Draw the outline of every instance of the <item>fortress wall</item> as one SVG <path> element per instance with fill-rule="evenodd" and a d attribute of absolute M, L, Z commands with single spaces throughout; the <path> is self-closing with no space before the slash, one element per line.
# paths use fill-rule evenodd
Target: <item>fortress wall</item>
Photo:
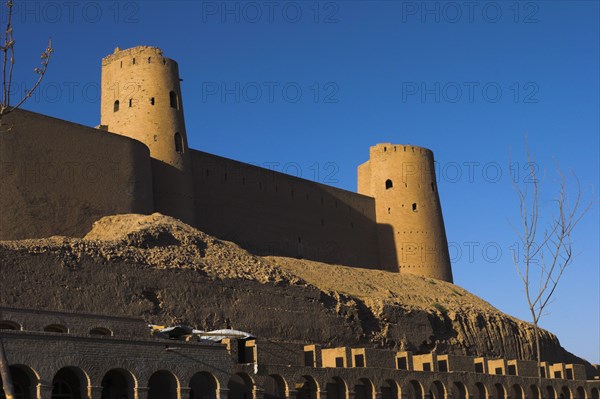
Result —
<path fill-rule="evenodd" d="M 124 213 L 151 213 L 153 209 L 152 181 L 148 148 L 143 144 L 125 137 L 23 110 L 17 110 L 4 118 L 0 131 L 0 239 L 5 240 L 46 237 L 54 235 L 82 236 L 90 229 L 93 222 L 103 216 Z"/>
<path fill-rule="evenodd" d="M 373 198 L 332 187 L 206 153 L 192 150 L 191 154 L 195 188 L 197 226 L 202 230 L 223 239 L 234 241 L 250 251 L 258 254 L 296 257 L 368 268 L 379 268 L 377 229 L 375 221 L 375 204 Z"/>

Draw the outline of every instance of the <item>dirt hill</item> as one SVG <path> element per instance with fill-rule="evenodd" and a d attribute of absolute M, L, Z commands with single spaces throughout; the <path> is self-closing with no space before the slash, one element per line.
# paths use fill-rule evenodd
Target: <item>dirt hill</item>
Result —
<path fill-rule="evenodd" d="M 431 351 L 482 356 L 533 359 L 533 330 L 531 325 L 502 313 L 486 302 L 455 285 L 432 279 L 409 275 L 332 265 L 290 258 L 254 256 L 233 243 L 219 240 L 166 215 L 120 215 L 102 218 L 83 239 L 53 237 L 44 239 L 0 242 L 0 268 L 2 275 L 0 290 L 0 305 L 30 308 L 59 309 L 144 317 L 149 322 L 164 324 L 184 323 L 203 329 L 231 327 L 248 331 L 259 337 L 273 340 L 337 345 L 387 347 L 424 353 Z M 542 339 L 544 358 L 552 362 L 587 363 L 563 349 L 554 335 L 544 331 Z"/>

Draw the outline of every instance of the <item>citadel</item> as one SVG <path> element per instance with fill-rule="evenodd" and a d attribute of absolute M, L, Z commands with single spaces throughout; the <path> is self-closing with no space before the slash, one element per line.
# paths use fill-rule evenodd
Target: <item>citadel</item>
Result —
<path fill-rule="evenodd" d="M 103 216 L 124 213 L 160 213 L 175 217 L 209 234 L 235 242 L 257 254 L 296 257 L 344 265 L 414 274 L 453 282 L 446 236 L 436 182 L 433 153 L 426 148 L 386 143 L 371 147 L 369 160 L 358 167 L 358 194 L 188 148 L 178 65 L 155 47 L 137 47 L 126 50 L 117 49 L 102 61 L 101 123 L 97 130 L 22 111 L 15 121 L 26 133 L 2 136 L 3 180 L 0 196 L 1 214 L 0 239 L 36 238 L 54 235 L 82 236 L 90 229 L 93 222 Z M 54 143 L 48 151 L 23 154 L 30 146 L 26 140 Z M 69 170 L 55 173 L 69 178 L 52 178 L 54 165 L 68 165 Z M 45 130 L 43 139 L 37 132 Z M 23 163 L 23 158 L 36 161 Z"/>
<path fill-rule="evenodd" d="M 157 48 L 141 46 L 115 52 L 102 60 L 101 123 L 96 129 L 26 111 L 17 111 L 5 117 L 0 138 L 1 181 L 0 194 L 0 240 L 30 240 L 53 236 L 84 237 L 103 216 L 126 214 L 166 214 L 213 236 L 236 243 L 253 254 L 312 260 L 334 265 L 417 276 L 431 289 L 461 297 L 467 294 L 454 287 L 442 212 L 435 178 L 433 153 L 425 148 L 387 143 L 371 146 L 368 160 L 358 167 L 358 193 L 354 193 L 188 148 L 178 66 Z M 67 261 L 46 256 L 34 243 L 31 252 L 1 248 L 5 277 L 0 298 L 0 338 L 9 362 L 17 399 L 394 399 L 600 399 L 599 367 L 583 361 L 544 361 L 478 356 L 349 345 L 330 347 L 300 340 L 280 341 L 251 336 L 230 336 L 216 342 L 199 339 L 192 334 L 170 335 L 168 340 L 149 333 L 147 319 L 69 310 L 66 300 L 61 309 L 23 306 L 32 294 L 14 295 L 7 275 L 18 269 L 18 278 L 68 291 L 83 291 L 79 308 L 88 309 L 103 301 L 116 310 L 121 288 L 138 289 L 157 314 L 166 306 L 157 282 L 147 283 L 126 272 L 122 263 L 114 270 L 107 261 L 67 254 Z M 233 310 L 245 306 L 236 294 L 257 298 L 251 308 L 289 300 L 287 320 L 302 319 L 300 297 L 318 313 L 331 298 L 309 291 L 306 284 L 273 286 L 263 291 L 234 283 L 232 277 L 217 283 L 214 279 L 194 281 L 198 293 L 221 290 L 216 295 L 222 302 L 196 301 L 191 293 L 182 292 L 179 307 L 224 308 L 227 296 L 233 298 Z M 181 288 L 170 283 L 188 279 L 186 271 L 162 270 L 159 279 L 182 277 L 164 283 L 172 292 Z M 53 282 L 19 269 L 20 264 L 48 268 Z M 367 313 L 366 305 L 349 316 L 340 302 L 332 306 L 346 317 L 341 323 L 350 323 Z M 294 327 L 276 323 L 280 314 L 272 314 L 272 320 L 254 319 L 255 325 L 271 322 L 282 335 Z M 442 324 L 461 318 L 435 302 Z M 430 314 L 422 319 L 410 308 L 405 315 L 417 318 L 418 329 L 426 329 Z M 483 328 L 474 335 L 484 335 L 485 321 L 480 314 L 475 323 Z M 395 314 L 383 305 L 385 317 L 393 319 Z M 86 262 L 96 262 L 97 269 L 86 269 Z M 76 286 L 76 277 L 90 285 Z M 304 325 L 307 330 L 321 326 Z"/>

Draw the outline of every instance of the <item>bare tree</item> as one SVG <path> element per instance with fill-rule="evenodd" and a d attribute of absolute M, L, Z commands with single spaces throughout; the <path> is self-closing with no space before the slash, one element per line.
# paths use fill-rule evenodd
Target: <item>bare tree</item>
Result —
<path fill-rule="evenodd" d="M 552 206 L 547 214 L 541 210 L 540 183 L 537 174 L 537 165 L 532 161 L 528 145 L 526 143 L 527 165 L 529 176 L 524 188 L 515 183 L 514 188 L 518 195 L 520 210 L 520 228 L 516 229 L 523 249 L 523 257 L 518 256 L 520 251 L 513 252 L 513 263 L 520 278 L 524 285 L 525 293 L 533 325 L 540 389 L 542 376 L 541 365 L 541 351 L 539 322 L 551 301 L 560 280 L 567 268 L 573 263 L 574 257 L 572 242 L 572 234 L 574 229 L 593 204 L 591 200 L 588 205 L 582 205 L 582 194 L 578 179 L 572 174 L 576 187 L 570 199 L 567 190 L 567 178 L 557 167 L 557 173 L 559 178 L 558 193 L 552 201 Z"/>
<path fill-rule="evenodd" d="M 13 35 L 12 19 L 13 7 L 13 0 L 8 0 L 6 4 L 7 19 L 4 39 L 0 50 L 2 53 L 2 100 L 0 103 L 0 125 L 2 125 L 2 120 L 4 116 L 18 108 L 29 98 L 30 98 L 41 83 L 46 73 L 53 50 L 51 38 L 49 40 L 48 45 L 41 55 L 41 63 L 39 67 L 34 68 L 34 72 L 39 76 L 31 89 L 27 89 L 20 100 L 14 105 L 11 105 L 11 97 L 13 73 L 15 62 L 14 48 L 15 42 Z"/>
<path fill-rule="evenodd" d="M 38 76 L 37 80 L 31 89 L 26 90 L 23 96 L 15 105 L 11 105 L 11 96 L 13 73 L 15 62 L 14 48 L 15 42 L 13 35 L 12 19 L 13 9 L 13 0 L 8 0 L 6 4 L 6 26 L 4 39 L 0 48 L 2 55 L 2 99 L 0 103 L 0 125 L 2 127 L 3 117 L 21 106 L 27 99 L 31 97 L 40 84 L 46 73 L 53 50 L 51 39 L 49 39 L 48 45 L 41 55 L 41 65 L 33 70 Z M 14 390 L 9 365 L 4 348 L 3 342 L 0 337 L 0 375 L 6 399 L 14 399 Z"/>

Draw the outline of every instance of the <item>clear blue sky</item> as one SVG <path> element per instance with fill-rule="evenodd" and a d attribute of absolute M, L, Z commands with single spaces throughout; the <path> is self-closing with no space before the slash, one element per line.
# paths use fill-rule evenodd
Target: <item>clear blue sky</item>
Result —
<path fill-rule="evenodd" d="M 452 255 L 455 282 L 507 313 L 529 321 L 522 288 L 510 259 L 517 238 L 509 222 L 518 223 L 517 203 L 510 179 L 525 180 L 524 136 L 528 135 L 533 157 L 546 176 L 542 188 L 547 202 L 556 191 L 555 163 L 577 175 L 587 199 L 599 195 L 599 7 L 597 1 L 466 2 L 355 1 L 241 2 L 143 1 L 99 2 L 17 1 L 14 28 L 17 45 L 16 87 L 21 90 L 33 81 L 33 68 L 50 35 L 56 51 L 40 94 L 26 105 L 28 109 L 91 126 L 99 124 L 100 60 L 117 46 L 153 45 L 161 47 L 167 56 L 179 61 L 189 144 L 193 148 L 260 165 L 279 163 L 275 169 L 296 173 L 299 165 L 303 177 L 355 191 L 357 165 L 368 158 L 368 147 L 382 141 L 431 147 L 439 164 L 439 188 Z M 599 215 L 597 202 L 575 232 L 574 243 L 578 256 L 561 283 L 542 325 L 557 335 L 565 348 L 593 362 L 600 363 L 599 256 Z M 509 160 L 518 168 L 509 171 Z"/>

